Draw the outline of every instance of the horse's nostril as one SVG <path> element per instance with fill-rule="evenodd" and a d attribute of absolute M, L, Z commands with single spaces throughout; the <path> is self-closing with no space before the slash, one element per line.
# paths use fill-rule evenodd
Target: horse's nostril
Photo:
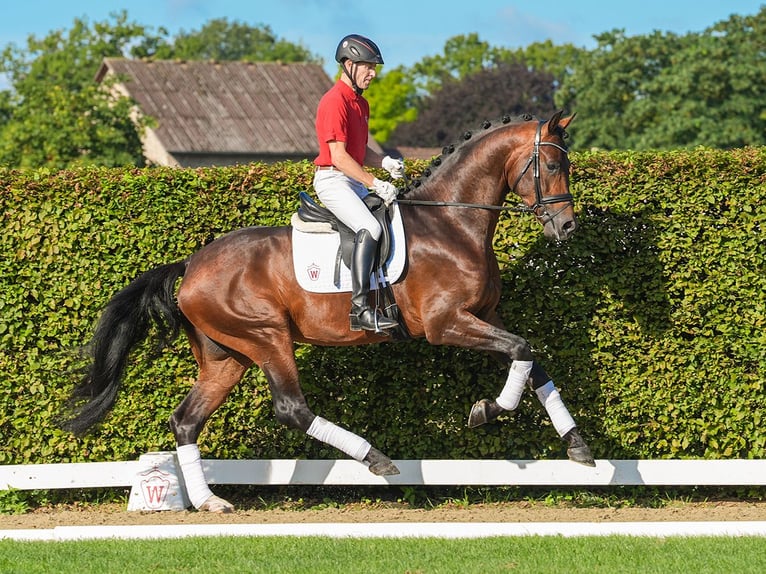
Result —
<path fill-rule="evenodd" d="M 562 225 L 562 229 L 567 237 L 571 236 L 577 228 L 577 224 L 575 220 L 569 220 Z"/>

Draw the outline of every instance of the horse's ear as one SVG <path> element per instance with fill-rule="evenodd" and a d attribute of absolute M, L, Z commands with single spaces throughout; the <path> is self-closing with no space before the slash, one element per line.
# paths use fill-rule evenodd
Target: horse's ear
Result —
<path fill-rule="evenodd" d="M 565 130 L 577 114 L 575 112 L 570 116 L 562 118 L 563 110 L 559 110 L 552 116 L 547 125 L 549 133 L 553 133 L 560 127 L 561 130 Z"/>

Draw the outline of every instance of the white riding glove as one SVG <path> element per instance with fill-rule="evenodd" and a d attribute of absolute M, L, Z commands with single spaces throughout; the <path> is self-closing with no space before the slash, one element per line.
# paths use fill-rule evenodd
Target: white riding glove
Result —
<path fill-rule="evenodd" d="M 396 187 L 392 183 L 375 178 L 373 182 L 372 189 L 384 202 L 386 206 L 389 206 L 396 198 L 398 191 Z"/>
<path fill-rule="evenodd" d="M 402 159 L 395 159 L 387 155 L 383 158 L 382 163 L 382 168 L 389 172 L 392 178 L 397 179 L 403 178 L 404 174 L 404 163 Z"/>

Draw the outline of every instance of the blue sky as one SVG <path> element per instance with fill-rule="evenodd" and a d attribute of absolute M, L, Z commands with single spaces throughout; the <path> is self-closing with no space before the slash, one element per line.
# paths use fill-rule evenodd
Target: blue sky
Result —
<path fill-rule="evenodd" d="M 4 3 L 0 20 L 0 49 L 12 42 L 24 48 L 29 34 L 42 38 L 51 31 L 70 28 L 75 18 L 86 18 L 91 22 L 106 21 L 111 13 L 125 9 L 132 21 L 155 28 L 163 25 L 170 33 L 197 30 L 210 19 L 223 18 L 251 25 L 268 24 L 278 37 L 303 45 L 313 53 L 324 58 L 329 72 L 336 71 L 332 61 L 336 44 L 345 33 L 358 33 L 369 36 L 378 43 L 388 66 L 411 65 L 426 56 L 442 53 L 445 42 L 453 36 L 475 32 L 491 45 L 517 48 L 550 38 L 555 44 L 568 43 L 587 48 L 595 46 L 593 35 L 616 29 L 624 29 L 628 35 L 644 35 L 656 30 L 678 33 L 699 32 L 733 14 L 750 15 L 757 13 L 766 0 L 648 0 L 625 2 L 617 0 L 459 0 L 375 0 L 22 0 Z"/>

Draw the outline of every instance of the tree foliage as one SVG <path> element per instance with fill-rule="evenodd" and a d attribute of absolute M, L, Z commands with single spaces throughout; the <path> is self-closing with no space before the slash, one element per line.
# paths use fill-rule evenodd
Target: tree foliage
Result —
<path fill-rule="evenodd" d="M 23 168 L 44 166 L 59 169 L 79 165 L 100 165 L 104 166 L 139 165 L 143 163 L 140 140 L 136 126 L 130 119 L 131 102 L 125 98 L 115 101 L 104 91 L 95 86 L 88 86 L 76 91 L 69 91 L 54 83 L 48 87 L 25 91 L 25 102 L 13 110 L 12 117 L 3 127 L 0 137 L 0 164 Z"/>
<path fill-rule="evenodd" d="M 155 43 L 150 40 L 145 42 L 135 50 L 136 55 L 158 59 L 243 61 L 320 62 L 319 58 L 311 54 L 309 50 L 302 46 L 277 37 L 268 25 L 251 26 L 237 21 L 229 22 L 226 18 L 209 20 L 199 31 L 181 31 L 173 40 Z"/>
<path fill-rule="evenodd" d="M 556 87 L 560 86 L 564 80 L 571 72 L 572 68 L 581 56 L 587 52 L 584 48 L 580 48 L 568 43 L 557 45 L 549 39 L 542 42 L 535 42 L 523 48 L 507 52 L 503 57 L 503 61 L 511 61 L 522 62 L 531 70 L 551 73 L 554 77 L 554 82 Z"/>
<path fill-rule="evenodd" d="M 530 113 L 547 118 L 555 109 L 553 100 L 554 78 L 551 73 L 531 71 L 523 63 L 504 63 L 493 68 L 483 70 L 469 76 L 462 81 L 451 80 L 426 100 L 416 119 L 412 122 L 399 124 L 392 132 L 390 141 L 398 145 L 411 145 L 429 147 L 440 147 L 457 140 L 467 127 L 472 127 L 487 119 L 491 120 L 505 114 L 516 115 Z"/>
<path fill-rule="evenodd" d="M 379 142 L 400 145 L 437 146 L 452 140 L 472 124 L 506 113 L 531 113 L 544 116 L 556 107 L 579 114 L 571 132 L 573 149 L 668 149 L 701 146 L 727 148 L 766 144 L 766 6 L 753 16 L 734 15 L 700 33 L 680 35 L 659 32 L 629 37 L 620 29 L 596 35 L 597 48 L 588 50 L 548 40 L 515 50 L 492 46 L 473 32 L 448 39 L 441 54 L 426 57 L 410 66 L 384 70 L 366 93 L 372 109 L 370 131 Z M 43 38 L 30 37 L 23 49 L 11 44 L 0 51 L 0 72 L 8 78 L 12 89 L 0 91 L 0 166 L 60 168 L 83 164 L 112 165 L 143 164 L 139 135 L 142 128 L 129 121 L 129 100 L 111 100 L 93 79 L 104 57 L 165 58 L 193 60 L 299 61 L 322 62 L 301 45 L 277 37 L 270 27 L 214 18 L 197 31 L 183 31 L 173 38 L 162 26 L 156 31 L 129 20 L 124 10 L 99 23 L 77 18 L 70 29 L 53 31 Z"/>
<path fill-rule="evenodd" d="M 2 51 L 0 70 L 8 76 L 13 89 L 0 92 L 0 165 L 11 167 L 47 167 L 58 169 L 79 165 L 143 165 L 140 135 L 145 123 L 131 121 L 131 100 L 111 94 L 97 83 L 94 78 L 104 57 L 151 57 L 162 58 L 269 61 L 317 61 L 304 47 L 277 38 L 267 26 L 252 27 L 223 19 L 210 21 L 198 32 L 183 32 L 173 40 L 162 27 L 157 31 L 129 21 L 126 11 L 111 15 L 108 21 L 91 23 L 84 19 L 76 19 L 71 29 L 53 31 L 41 39 L 31 36 L 23 49 L 11 44 Z"/>
<path fill-rule="evenodd" d="M 465 35 L 458 35 L 447 40 L 442 55 L 428 56 L 408 67 L 401 66 L 389 71 L 384 71 L 371 85 L 365 94 L 371 106 L 370 131 L 374 138 L 381 142 L 389 142 L 396 127 L 414 121 L 423 110 L 430 95 L 438 91 L 446 84 L 461 80 L 467 75 L 478 72 L 493 64 L 497 58 L 497 51 L 479 38 L 477 33 Z M 414 140 L 405 142 L 408 145 L 421 145 Z"/>
<path fill-rule="evenodd" d="M 579 57 L 555 98 L 560 106 L 578 110 L 578 121 L 572 132 L 579 147 L 596 147 L 606 149 L 665 149 L 701 146 L 728 148 L 766 144 L 766 22 L 766 6 L 755 16 L 734 16 L 711 27 L 702 33 L 690 33 L 683 36 L 657 32 L 644 36 L 627 37 L 620 29 L 597 36 L 598 47 Z"/>
<path fill-rule="evenodd" d="M 412 66 L 412 78 L 417 89 L 426 94 L 433 94 L 446 84 L 455 80 L 459 80 L 483 70 L 494 66 L 499 63 L 504 52 L 492 47 L 486 42 L 481 40 L 476 32 L 466 35 L 458 35 L 447 40 L 444 47 L 443 54 L 425 57 Z"/>
<path fill-rule="evenodd" d="M 115 100 L 95 84 L 94 77 L 103 58 L 123 55 L 135 39 L 147 36 L 148 31 L 145 27 L 129 22 L 124 12 L 112 16 L 112 21 L 90 24 L 84 19 L 76 19 L 70 31 L 55 31 L 40 39 L 30 35 L 25 51 L 11 44 L 2 51 L 0 70 L 8 75 L 14 90 L 2 92 L 0 102 L 0 165 L 19 167 L 34 167 L 45 166 L 57 169 L 79 164 L 113 165 L 142 164 L 142 158 L 138 127 L 129 120 L 129 103 L 125 99 Z"/>
<path fill-rule="evenodd" d="M 402 67 L 398 67 L 383 74 L 373 82 L 365 93 L 365 97 L 370 101 L 372 112 L 369 122 L 369 129 L 375 139 L 380 142 L 388 142 L 392 132 L 398 125 L 415 120 L 418 113 L 417 107 L 418 103 L 417 92 L 406 69 Z"/>
<path fill-rule="evenodd" d="M 550 113 L 549 107 L 539 103 L 550 100 L 581 51 L 570 44 L 555 45 L 549 40 L 516 50 L 490 46 L 476 34 L 454 36 L 447 41 L 442 54 L 425 58 L 410 68 L 401 67 L 384 74 L 372 84 L 367 95 L 372 107 L 371 131 L 376 139 L 395 145 L 432 146 L 464 129 L 474 122 L 504 113 Z M 382 109 L 384 119 L 377 122 Z M 509 73 L 517 77 L 501 78 Z"/>

